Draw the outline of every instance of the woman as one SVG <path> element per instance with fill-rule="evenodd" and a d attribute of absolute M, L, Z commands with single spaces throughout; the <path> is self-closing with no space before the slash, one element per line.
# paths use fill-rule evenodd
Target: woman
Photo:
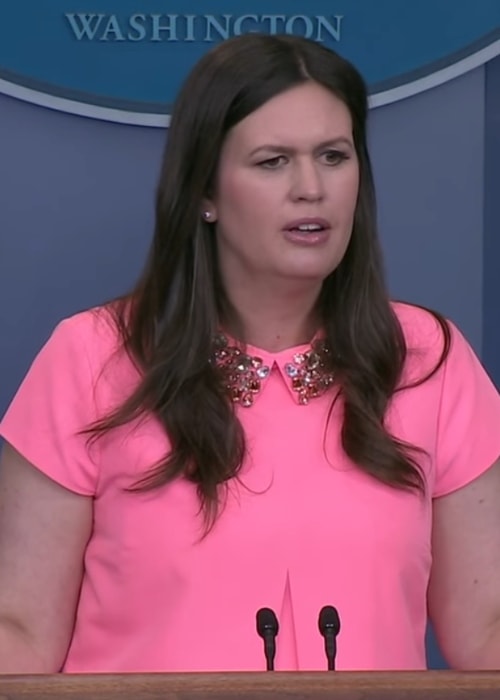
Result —
<path fill-rule="evenodd" d="M 276 669 L 326 669 L 317 620 L 321 607 L 334 604 L 342 619 L 337 665 L 339 669 L 425 669 L 424 637 L 428 607 L 448 663 L 459 668 L 499 667 L 500 475 L 500 397 L 460 332 L 436 313 L 388 300 L 376 236 L 373 185 L 365 137 L 367 102 L 364 81 L 351 65 L 326 48 L 300 38 L 250 35 L 227 41 L 201 59 L 184 85 L 174 110 L 157 195 L 155 236 L 143 276 L 129 296 L 62 321 L 38 356 L 0 426 L 5 441 L 0 482 L 0 672 L 47 672 L 255 670 L 266 668 L 261 643 L 255 629 L 255 612 L 266 605 L 279 616 Z"/>

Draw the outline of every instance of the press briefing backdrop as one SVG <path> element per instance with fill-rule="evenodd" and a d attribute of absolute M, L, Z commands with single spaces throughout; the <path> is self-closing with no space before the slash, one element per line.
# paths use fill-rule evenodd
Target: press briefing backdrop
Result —
<path fill-rule="evenodd" d="M 458 323 L 484 361 L 494 380 L 500 384 L 500 7 L 498 0 L 332 0 L 325 2 L 214 0 L 209 3 L 155 0 L 50 0 L 14 0 L 2 3 L 0 15 L 0 414 L 6 407 L 35 353 L 60 318 L 127 290 L 138 273 L 151 237 L 153 193 L 172 102 L 183 78 L 200 55 L 223 38 L 248 31 L 302 34 L 336 49 L 355 62 L 368 80 L 372 103 L 370 137 L 379 201 L 379 220 L 392 295 L 437 308 Z M 429 640 L 430 665 L 442 663 L 433 641 Z"/>

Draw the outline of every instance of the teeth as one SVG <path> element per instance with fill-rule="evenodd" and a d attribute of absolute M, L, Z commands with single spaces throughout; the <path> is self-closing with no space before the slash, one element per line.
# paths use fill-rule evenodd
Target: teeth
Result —
<path fill-rule="evenodd" d="M 298 227 L 299 230 L 304 231 L 313 231 L 322 230 L 322 226 L 321 226 L 317 224 L 303 224 Z"/>

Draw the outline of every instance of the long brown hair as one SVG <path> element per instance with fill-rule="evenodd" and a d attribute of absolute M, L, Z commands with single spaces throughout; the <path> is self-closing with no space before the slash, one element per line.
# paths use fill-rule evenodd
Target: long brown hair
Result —
<path fill-rule="evenodd" d="M 146 473 L 136 488 L 153 489 L 182 476 L 196 484 L 208 528 L 213 524 L 219 512 L 221 486 L 239 473 L 245 454 L 245 435 L 215 368 L 208 360 L 214 336 L 229 307 L 218 273 L 214 237 L 201 219 L 202 199 L 210 193 L 223 143 L 228 131 L 269 99 L 298 84 L 314 80 L 343 101 L 350 111 L 360 174 L 360 184 L 351 240 L 343 260 L 324 282 L 318 306 L 331 353 L 333 366 L 344 405 L 342 440 L 344 450 L 354 463 L 377 479 L 396 488 L 424 491 L 425 484 L 412 447 L 399 442 L 384 428 L 384 416 L 390 399 L 399 386 L 407 351 L 403 333 L 390 304 L 384 281 L 377 233 L 373 178 L 366 142 L 367 91 L 360 73 L 339 55 L 315 42 L 300 38 L 250 34 L 226 41 L 205 55 L 195 67 L 182 88 L 174 108 L 156 196 L 156 222 L 153 242 L 143 274 L 131 294 L 110 306 L 125 349 L 141 371 L 141 380 L 133 394 L 115 411 L 91 428 L 97 436 L 144 414 L 154 412 L 168 434 L 172 450 Z M 449 333 L 445 320 L 435 313 L 444 333 L 443 353 L 432 373 L 442 364 L 449 348 Z"/>

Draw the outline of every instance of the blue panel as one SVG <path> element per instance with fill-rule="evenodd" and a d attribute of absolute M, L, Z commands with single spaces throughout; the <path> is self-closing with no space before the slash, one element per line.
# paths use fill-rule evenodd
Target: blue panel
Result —
<path fill-rule="evenodd" d="M 310 37 L 337 49 L 358 66 L 372 88 L 398 85 L 456 60 L 500 38 L 500 2 L 496 0 L 421 0 L 411 3 L 398 0 L 312 0 L 305 5 L 297 0 L 213 0 L 209 5 L 192 0 L 169 2 L 154 0 L 143 3 L 136 0 L 82 0 L 78 3 L 62 0 L 45 3 L 38 0 L 18 0 L 4 4 L 0 26 L 0 76 L 42 91 L 96 104 L 128 105 L 128 109 L 171 103 L 184 77 L 195 62 L 213 44 L 228 36 L 256 31 L 297 34 Z"/>
<path fill-rule="evenodd" d="M 486 69 L 485 151 L 485 194 L 484 217 L 484 296 L 483 313 L 484 317 L 483 336 L 483 354 L 485 363 L 496 385 L 500 388 L 500 57 L 488 63 Z"/>
<path fill-rule="evenodd" d="M 390 288 L 394 296 L 436 308 L 458 324 L 478 353 L 482 352 L 482 274 L 483 262 L 482 239 L 483 219 L 484 121 L 484 66 L 439 87 L 390 105 L 374 109 L 371 116 L 371 142 L 379 204 L 381 236 L 386 257 Z"/>

